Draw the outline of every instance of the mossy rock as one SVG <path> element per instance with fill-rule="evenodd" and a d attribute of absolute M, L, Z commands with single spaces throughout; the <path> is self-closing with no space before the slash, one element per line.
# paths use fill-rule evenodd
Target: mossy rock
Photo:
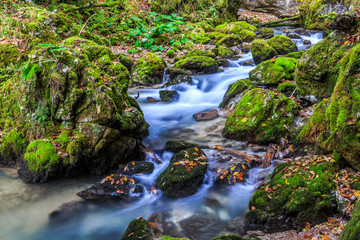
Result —
<path fill-rule="evenodd" d="M 28 144 L 28 142 L 24 133 L 17 131 L 19 130 L 13 129 L 3 137 L 1 138 L 0 153 L 0 158 L 1 162 L 0 163 L 4 164 L 7 166 L 14 164 L 18 162 L 22 159 L 21 155 L 25 153 L 26 148 Z"/>
<path fill-rule="evenodd" d="M 136 219 L 132 221 L 131 221 L 129 225 L 121 239 L 122 240 L 149 240 L 157 238 L 160 234 L 159 235 L 160 230 L 156 227 L 152 225 L 147 221 L 143 219 Z"/>
<path fill-rule="evenodd" d="M 254 86 L 249 79 L 243 79 L 236 81 L 236 82 L 229 85 L 227 90 L 224 96 L 222 101 L 219 106 L 221 108 L 225 108 L 233 99 L 238 98 L 247 90 L 254 88 Z"/>
<path fill-rule="evenodd" d="M 268 44 L 272 47 L 277 51 L 279 55 L 285 55 L 289 53 L 298 51 L 298 49 L 295 43 L 289 38 L 283 35 L 276 35 L 268 40 Z"/>
<path fill-rule="evenodd" d="M 189 57 L 181 60 L 177 62 L 174 66 L 176 68 L 187 70 L 191 71 L 193 75 L 194 74 L 209 73 L 209 74 L 218 72 L 218 64 L 213 58 L 202 56 L 196 56 L 192 57 Z"/>
<path fill-rule="evenodd" d="M 184 237 L 185 238 L 181 238 L 171 237 L 166 235 L 164 236 L 163 236 L 159 239 L 162 240 L 190 240 L 188 238 Z"/>
<path fill-rule="evenodd" d="M 285 95 L 285 96 L 290 97 L 294 92 L 294 95 L 293 96 L 297 98 L 305 95 L 305 92 L 294 83 L 292 82 L 286 82 L 279 84 L 277 87 L 276 92 L 278 92 Z M 296 88 L 296 92 L 295 90 Z"/>
<path fill-rule="evenodd" d="M 251 81 L 256 84 L 263 85 L 275 85 L 279 83 L 284 80 L 293 80 L 294 76 L 295 68 L 298 61 L 297 59 L 284 57 L 279 57 L 274 60 L 268 60 L 261 63 L 254 69 L 250 71 L 249 76 Z"/>
<path fill-rule="evenodd" d="M 211 42 L 211 38 L 202 36 L 197 36 L 199 37 L 195 37 L 194 43 L 197 44 L 209 44 Z"/>
<path fill-rule="evenodd" d="M 274 30 L 270 28 L 261 28 L 260 31 L 260 37 L 265 39 L 269 39 L 273 37 L 274 37 Z"/>
<path fill-rule="evenodd" d="M 222 45 L 216 48 L 214 48 L 211 50 L 214 54 L 215 55 L 221 58 L 229 59 L 234 57 L 236 55 L 236 51 L 233 50 L 225 46 Z"/>
<path fill-rule="evenodd" d="M 221 38 L 226 36 L 227 34 L 219 32 L 212 32 L 207 34 L 208 37 L 216 42 L 221 39 Z"/>
<path fill-rule="evenodd" d="M 215 31 L 218 32 L 229 34 L 233 33 L 237 34 L 242 30 L 247 30 L 255 32 L 257 29 L 256 27 L 250 24 L 243 21 L 240 21 L 236 22 L 228 23 L 216 26 Z"/>
<path fill-rule="evenodd" d="M 295 79 L 297 84 L 305 91 L 307 95 L 312 95 L 318 98 L 326 98 L 330 97 L 335 87 L 337 80 L 340 68 L 339 62 L 351 47 L 338 42 L 344 37 L 343 33 L 338 35 L 332 34 L 306 51 L 300 59 L 296 68 Z"/>
<path fill-rule="evenodd" d="M 214 58 L 215 56 L 215 55 L 212 51 L 208 50 L 196 49 L 186 54 L 185 57 L 204 56 Z"/>
<path fill-rule="evenodd" d="M 277 51 L 266 42 L 265 40 L 261 39 L 255 39 L 251 44 L 251 52 L 255 63 L 258 64 L 264 61 L 269 60 L 278 55 Z"/>
<path fill-rule="evenodd" d="M 158 56 L 151 52 L 149 52 L 139 59 L 137 64 L 134 67 L 132 74 L 132 78 L 133 82 L 141 85 L 145 85 L 147 86 L 161 83 L 163 79 L 164 70 L 166 66 L 165 61 L 158 57 Z"/>
<path fill-rule="evenodd" d="M 202 150 L 196 147 L 183 150 L 177 153 L 171 158 L 169 166 L 160 174 L 156 180 L 156 184 L 157 188 L 161 189 L 165 195 L 173 198 L 177 198 L 186 197 L 196 193 L 198 189 L 201 185 L 205 176 L 206 170 L 207 170 L 208 160 L 205 154 Z"/>
<path fill-rule="evenodd" d="M 336 186 L 333 180 L 333 175 L 336 171 L 336 165 L 333 159 L 323 156 L 318 156 L 310 159 L 308 158 L 301 159 L 295 162 L 289 162 L 279 165 L 260 188 L 253 195 L 249 203 L 249 210 L 245 215 L 245 229 L 250 230 L 254 229 L 259 230 L 264 230 L 268 232 L 272 232 L 285 231 L 291 229 L 303 230 L 307 221 L 312 225 L 316 225 L 325 221 L 336 212 L 336 198 L 334 193 Z"/>
<path fill-rule="evenodd" d="M 357 202 L 352 213 L 353 216 L 352 217 L 345 227 L 339 238 L 339 240 L 349 240 L 358 239 L 360 232 L 360 203 L 358 202 Z"/>
<path fill-rule="evenodd" d="M 190 148 L 196 147 L 197 145 L 193 143 L 191 143 L 180 141 L 178 141 L 170 140 L 166 142 L 165 147 L 165 151 L 169 151 L 175 153 L 177 153 L 183 150 Z"/>
<path fill-rule="evenodd" d="M 211 239 L 214 240 L 245 240 L 245 238 L 240 237 L 242 236 L 232 235 L 225 235 Z M 250 238 L 252 239 L 248 239 L 251 240 L 261 240 L 258 238 Z"/>
<path fill-rule="evenodd" d="M 294 102 L 292 100 L 281 94 L 274 94 L 274 92 L 256 88 L 247 92 L 246 92 L 227 119 L 223 131 L 223 135 L 228 138 L 241 140 L 261 144 L 267 144 L 273 142 L 279 142 L 281 137 L 286 137 L 293 138 L 294 125 L 293 121 L 300 111 L 300 107 Z"/>
<path fill-rule="evenodd" d="M 171 49 L 172 50 L 168 50 L 166 53 L 166 55 L 170 58 L 176 57 L 175 56 L 175 51 Z"/>
<path fill-rule="evenodd" d="M 169 103 L 167 102 L 173 102 L 178 100 L 180 96 L 178 92 L 174 90 L 161 90 L 160 89 L 159 94 L 161 101 Z"/>
<path fill-rule="evenodd" d="M 12 64 L 13 66 L 18 60 L 18 59 L 20 56 L 21 55 L 17 47 L 13 46 L 15 45 L 4 43 L 6 44 L 0 44 L 0 67 L 6 67 Z"/>
<path fill-rule="evenodd" d="M 126 57 L 125 55 L 121 54 L 118 56 L 119 58 L 120 63 L 124 65 L 128 70 L 130 73 L 134 64 L 134 61 Z"/>
<path fill-rule="evenodd" d="M 118 174 L 122 174 L 130 176 L 132 175 L 139 174 L 150 174 L 153 172 L 154 168 L 154 164 L 150 162 L 136 161 L 132 161 L 132 162 L 121 165 L 117 171 L 116 169 L 116 173 Z"/>
<path fill-rule="evenodd" d="M 243 42 L 252 42 L 256 37 L 256 33 L 254 31 L 243 29 L 245 30 L 241 30 L 238 34 L 240 38 L 241 38 Z"/>
<path fill-rule="evenodd" d="M 230 34 L 221 38 L 216 44 L 217 48 L 218 47 L 222 45 L 223 45 L 227 47 L 233 47 L 241 44 L 242 43 L 242 39 L 237 35 L 235 34 Z"/>
<path fill-rule="evenodd" d="M 315 144 L 326 151 L 339 153 L 354 169 L 360 170 L 360 123 L 359 119 L 360 113 L 360 80 L 359 76 L 360 70 L 360 64 L 359 60 L 360 52 L 360 44 L 356 44 L 339 62 L 339 72 L 335 88 L 331 98 L 323 100 L 315 109 L 313 114 L 299 135 L 298 140 L 305 144 Z"/>
<path fill-rule="evenodd" d="M 299 59 L 302 57 L 305 52 L 306 51 L 301 51 L 297 52 L 293 52 L 285 55 L 284 57 Z"/>

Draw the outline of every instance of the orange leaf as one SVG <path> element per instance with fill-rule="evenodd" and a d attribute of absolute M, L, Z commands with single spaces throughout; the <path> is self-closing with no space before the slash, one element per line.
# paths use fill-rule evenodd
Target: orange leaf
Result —
<path fill-rule="evenodd" d="M 149 222 L 149 224 L 155 227 L 157 227 L 157 225 L 153 222 Z"/>
<path fill-rule="evenodd" d="M 123 190 L 117 190 L 116 192 L 120 194 L 125 193 Z"/>
<path fill-rule="evenodd" d="M 305 227 L 305 228 L 307 232 L 310 228 L 310 223 L 308 222 L 306 222 Z"/>

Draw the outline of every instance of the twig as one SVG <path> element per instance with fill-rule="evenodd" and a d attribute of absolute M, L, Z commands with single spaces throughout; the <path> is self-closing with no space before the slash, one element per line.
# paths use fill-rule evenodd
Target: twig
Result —
<path fill-rule="evenodd" d="M 292 98 L 298 88 L 298 86 L 296 86 L 295 90 L 293 92 L 290 97 L 290 100 Z"/>
<path fill-rule="evenodd" d="M 85 27 L 88 22 L 96 13 L 94 14 L 88 18 L 84 25 L 83 26 L 80 32 L 79 31 L 79 36 L 80 38 L 81 33 Z"/>

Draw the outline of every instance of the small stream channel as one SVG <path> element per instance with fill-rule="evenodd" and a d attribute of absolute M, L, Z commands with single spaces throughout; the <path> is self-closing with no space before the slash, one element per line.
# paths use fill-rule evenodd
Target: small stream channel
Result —
<path fill-rule="evenodd" d="M 160 191 L 150 191 L 155 179 L 167 166 L 173 154 L 169 152 L 164 152 L 157 155 L 163 164 L 155 164 L 155 171 L 151 174 L 145 174 L 134 177 L 148 188 L 147 193 L 137 201 L 130 203 L 125 203 L 87 206 L 86 210 L 80 214 L 76 214 L 58 224 L 49 223 L 49 214 L 63 203 L 81 199 L 75 194 L 99 180 L 102 176 L 63 180 L 42 184 L 25 184 L 17 175 L 16 170 L 10 169 L 0 169 L 0 239 L 32 239 L 36 240 L 49 239 L 119 239 L 131 220 L 141 216 L 146 219 L 156 213 L 160 213 L 175 229 L 180 226 L 182 221 L 193 216 L 201 216 L 214 224 L 204 233 L 198 235 L 197 240 L 207 240 L 219 233 L 236 232 L 227 226 L 232 222 L 241 223 L 241 219 L 247 207 L 250 198 L 260 179 L 273 171 L 273 165 L 266 169 L 254 168 L 250 170 L 249 177 L 245 183 L 219 187 L 213 184 L 213 177 L 211 171 L 207 172 L 204 182 L 198 192 L 190 197 L 178 199 L 170 199 L 162 195 Z M 252 59 L 251 53 L 240 55 L 238 60 L 232 61 L 230 66 L 222 72 L 214 74 L 193 76 L 193 84 L 181 84 L 167 88 L 179 91 L 180 97 L 178 102 L 165 104 L 161 102 L 151 103 L 146 100 L 147 97 L 159 98 L 159 89 L 129 89 L 129 95 L 134 96 L 140 93 L 138 100 L 145 115 L 146 120 L 150 125 L 150 135 L 144 140 L 144 144 L 157 153 L 167 140 L 179 140 L 193 142 L 201 145 L 210 146 L 219 145 L 244 151 L 262 156 L 265 154 L 263 147 L 255 146 L 248 147 L 242 142 L 226 139 L 220 135 L 226 119 L 220 110 L 220 117 L 211 121 L 203 122 L 196 122 L 191 115 L 199 112 L 213 109 L 217 109 L 229 84 L 241 79 L 247 78 L 254 66 L 243 66 L 244 62 Z M 298 46 L 299 50 L 304 50 L 303 39 L 311 40 L 312 45 L 322 40 L 322 33 L 312 33 L 310 37 L 301 35 L 302 39 L 294 40 Z M 217 162 L 213 160 L 214 150 L 204 149 L 210 161 L 209 169 Z M 276 30 L 275 34 L 282 34 L 283 30 Z"/>

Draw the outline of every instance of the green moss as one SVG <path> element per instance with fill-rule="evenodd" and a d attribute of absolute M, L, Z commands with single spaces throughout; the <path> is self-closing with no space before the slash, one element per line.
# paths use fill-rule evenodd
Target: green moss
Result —
<path fill-rule="evenodd" d="M 271 142 L 276 142 L 280 141 L 280 138 L 286 136 L 292 139 L 291 131 L 286 130 L 284 126 L 290 129 L 293 129 L 293 120 L 298 114 L 300 109 L 298 105 L 290 99 L 283 95 L 276 95 L 272 92 L 257 88 L 245 93 L 233 111 L 227 119 L 223 132 L 224 137 L 263 144 L 267 144 Z"/>
<path fill-rule="evenodd" d="M 168 50 L 166 53 L 166 54 L 168 57 L 173 58 L 175 55 L 175 51 L 173 50 Z"/>
<path fill-rule="evenodd" d="M 190 240 L 187 238 L 176 238 L 168 236 L 164 235 L 166 236 L 163 236 L 159 239 L 162 240 Z"/>
<path fill-rule="evenodd" d="M 262 38 L 269 39 L 273 37 L 274 37 L 274 30 L 270 28 L 261 28 L 260 31 L 260 35 Z"/>
<path fill-rule="evenodd" d="M 212 33 L 208 33 L 207 36 L 211 39 L 215 40 L 216 42 L 221 39 L 221 38 L 226 36 L 228 34 L 217 32 L 210 32 Z"/>
<path fill-rule="evenodd" d="M 220 46 L 223 45 L 227 47 L 231 47 L 239 45 L 242 43 L 242 39 L 237 35 L 233 34 L 229 34 L 221 38 L 216 44 L 216 46 Z"/>
<path fill-rule="evenodd" d="M 231 58 L 235 56 L 236 55 L 236 51 L 233 50 L 225 46 L 219 46 L 218 48 L 214 48 L 211 50 L 213 54 L 221 58 Z"/>
<path fill-rule="evenodd" d="M 0 67 L 5 67 L 11 65 L 15 65 L 15 64 L 18 60 L 20 56 L 20 52 L 19 51 L 14 45 L 10 44 L 0 44 Z"/>
<path fill-rule="evenodd" d="M 241 38 L 243 42 L 252 42 L 256 37 L 256 33 L 250 30 L 243 29 L 245 30 L 241 30 L 238 34 L 240 38 Z"/>
<path fill-rule="evenodd" d="M 61 159 L 61 157 L 55 152 L 55 148 L 52 143 L 51 143 L 47 140 L 35 140 L 28 145 L 24 158 L 28 168 L 31 172 L 36 172 L 41 170 L 50 171 L 51 167 L 55 165 L 60 163 Z"/>
<path fill-rule="evenodd" d="M 176 68 L 188 70 L 192 71 L 194 74 L 199 73 L 213 73 L 217 72 L 218 68 L 218 63 L 212 58 L 204 56 L 196 56 L 192 57 L 189 57 L 181 60 L 175 63 L 174 67 Z"/>
<path fill-rule="evenodd" d="M 358 202 L 357 202 L 354 209 L 352 213 L 354 215 L 346 225 L 345 228 L 341 234 L 339 238 L 339 240 L 348 240 L 357 239 L 360 233 L 360 213 L 359 209 L 360 203 Z"/>
<path fill-rule="evenodd" d="M 120 239 L 124 240 L 143 239 L 150 239 L 151 237 L 150 225 L 146 220 L 142 219 L 136 219 L 132 221 L 131 221 L 129 225 L 122 238 Z"/>
<path fill-rule="evenodd" d="M 202 56 L 204 56 L 214 58 L 215 56 L 215 54 L 213 52 L 209 50 L 196 49 L 186 54 L 185 57 Z"/>
<path fill-rule="evenodd" d="M 0 155 L 4 162 L 15 162 L 20 159 L 22 154 L 24 153 L 28 143 L 24 134 L 15 129 L 13 129 L 8 133 L 1 139 L 0 154 Z"/>
<path fill-rule="evenodd" d="M 305 52 L 306 51 L 301 51 L 297 52 L 293 52 L 285 55 L 285 57 L 291 58 L 300 59 Z"/>
<path fill-rule="evenodd" d="M 163 79 L 163 75 L 166 65 L 164 61 L 152 52 L 149 52 L 139 59 L 137 64 L 134 66 L 132 78 L 134 82 L 143 85 L 149 85 L 161 83 Z"/>
<path fill-rule="evenodd" d="M 258 64 L 262 62 L 263 61 L 268 60 L 272 58 L 277 55 L 278 55 L 277 51 L 266 42 L 265 40 L 261 39 L 255 39 L 251 44 L 251 52 L 255 63 Z"/>
<path fill-rule="evenodd" d="M 239 80 L 234 83 L 229 85 L 227 90 L 224 96 L 222 101 L 219 106 L 221 108 L 225 108 L 226 106 L 231 100 L 232 99 L 238 96 L 238 97 L 246 91 L 246 90 L 254 88 L 254 86 L 249 79 L 242 79 L 244 80 Z"/>
<path fill-rule="evenodd" d="M 296 52 L 298 50 L 296 44 L 289 38 L 283 35 L 276 35 L 268 40 L 268 44 L 272 47 L 281 55 L 285 55 L 292 52 Z"/>
<path fill-rule="evenodd" d="M 256 27 L 243 21 L 240 21 L 236 22 L 228 23 L 216 26 L 215 31 L 218 32 L 229 34 L 233 33 L 238 34 L 242 30 L 247 30 L 255 32 L 257 29 Z"/>
<path fill-rule="evenodd" d="M 298 59 L 284 57 L 280 57 L 273 60 L 268 60 L 261 63 L 254 69 L 249 73 L 250 79 L 254 83 L 262 85 L 274 85 L 284 80 L 294 80 L 294 75 L 295 67 L 298 62 Z"/>
<path fill-rule="evenodd" d="M 305 95 L 305 92 L 294 83 L 292 82 L 287 82 L 279 84 L 276 90 L 278 92 L 283 94 L 288 97 L 290 97 L 294 92 L 294 95 L 293 96 L 297 98 Z M 295 90 L 296 88 L 296 92 Z"/>

